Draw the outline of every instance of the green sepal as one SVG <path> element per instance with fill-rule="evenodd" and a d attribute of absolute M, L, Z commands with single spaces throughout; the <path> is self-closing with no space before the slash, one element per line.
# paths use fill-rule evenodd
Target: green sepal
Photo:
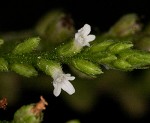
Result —
<path fill-rule="evenodd" d="M 88 50 L 88 51 L 93 53 L 98 52 L 105 51 L 108 47 L 114 43 L 116 43 L 112 40 L 107 40 L 105 41 L 93 44 Z"/>
<path fill-rule="evenodd" d="M 43 59 L 39 59 L 37 62 L 37 64 L 38 68 L 44 72 L 48 75 L 53 76 L 54 71 L 57 70 L 61 70 L 62 69 L 59 63 L 55 61 Z"/>
<path fill-rule="evenodd" d="M 122 51 L 130 48 L 133 47 L 133 44 L 130 42 L 131 43 L 119 42 L 118 43 L 111 45 L 108 49 L 109 52 L 110 50 L 110 54 L 111 53 L 114 54 L 112 53 L 116 54 Z"/>
<path fill-rule="evenodd" d="M 81 59 L 73 59 L 72 61 L 72 65 L 77 69 L 82 72 L 89 75 L 94 76 L 98 74 L 99 74 L 103 73 L 101 69 L 100 70 L 100 66 L 98 66 L 98 65 L 91 62 L 87 60 Z"/>
<path fill-rule="evenodd" d="M 113 62 L 113 66 L 118 69 L 125 70 L 131 70 L 132 69 L 132 65 L 130 64 L 126 61 L 121 59 L 118 59 Z"/>
<path fill-rule="evenodd" d="M 72 38 L 72 41 L 71 41 L 67 43 L 63 44 L 56 49 L 56 51 L 60 57 L 70 57 L 75 55 L 80 52 L 82 47 L 78 46 L 76 46 Z"/>
<path fill-rule="evenodd" d="M 28 77 L 37 76 L 38 74 L 34 67 L 30 66 L 32 65 L 24 64 L 15 63 L 11 65 L 11 69 L 17 73 L 23 76 Z"/>
<path fill-rule="evenodd" d="M 140 51 L 136 50 L 130 50 L 119 54 L 119 56 L 123 58 L 124 60 L 125 58 L 128 63 L 129 61 L 129 65 L 130 64 L 135 68 L 142 67 L 146 65 L 149 65 L 150 63 L 150 54 L 147 52 Z"/>
<path fill-rule="evenodd" d="M 0 58 L 0 71 L 8 71 L 8 63 L 4 58 Z"/>
<path fill-rule="evenodd" d="M 118 58 L 116 56 L 111 54 L 107 52 L 98 52 L 100 53 L 91 54 L 93 58 L 93 61 L 100 63 L 107 64 L 105 63 L 110 63 Z"/>
<path fill-rule="evenodd" d="M 14 54 L 20 54 L 32 52 L 34 50 L 38 47 L 40 40 L 40 38 L 38 37 L 33 37 L 31 38 L 30 38 L 21 43 L 17 45 L 13 51 Z"/>

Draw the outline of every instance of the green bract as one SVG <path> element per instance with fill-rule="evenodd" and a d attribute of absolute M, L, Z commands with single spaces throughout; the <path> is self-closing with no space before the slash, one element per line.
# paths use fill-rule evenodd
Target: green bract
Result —
<path fill-rule="evenodd" d="M 40 38 L 36 37 L 32 37 L 34 38 L 30 38 L 21 43 L 17 45 L 13 51 L 14 54 L 19 54 L 28 53 L 34 50 L 38 47 L 40 40 Z"/>
<path fill-rule="evenodd" d="M 72 60 L 72 65 L 77 69 L 83 72 L 84 73 L 89 74 L 87 75 L 95 76 L 95 75 L 103 73 L 101 69 L 100 70 L 100 66 L 98 66 L 98 65 L 86 60 L 80 59 L 76 59 Z"/>
<path fill-rule="evenodd" d="M 23 76 L 28 77 L 37 76 L 38 73 L 37 72 L 33 66 L 26 64 L 22 64 L 14 63 L 13 65 L 12 63 L 11 69 L 17 73 Z"/>

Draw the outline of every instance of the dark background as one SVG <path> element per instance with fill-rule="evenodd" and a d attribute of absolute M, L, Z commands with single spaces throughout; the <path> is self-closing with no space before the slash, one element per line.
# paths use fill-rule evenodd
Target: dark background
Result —
<path fill-rule="evenodd" d="M 71 13 L 77 27 L 79 26 L 81 27 L 82 25 L 86 23 L 90 23 L 91 25 L 96 26 L 102 30 L 106 30 L 113 24 L 123 15 L 129 13 L 137 13 L 143 21 L 145 21 L 149 20 L 150 16 L 150 8 L 148 0 L 118 0 L 91 0 L 87 1 L 83 0 L 31 0 L 33 1 L 27 0 L 6 0 L 2 2 L 1 1 L 0 14 L 0 28 L 2 31 L 19 30 L 27 28 L 31 28 L 39 18 L 45 14 L 46 12 L 55 8 L 62 8 L 70 13 Z"/>
<path fill-rule="evenodd" d="M 137 13 L 141 19 L 141 21 L 145 23 L 149 22 L 150 18 L 150 5 L 148 0 L 117 0 L 88 0 L 90 1 L 84 0 L 34 0 L 36 1 L 30 0 L 6 0 L 0 3 L 0 32 L 14 31 L 18 31 L 26 29 L 32 28 L 40 17 L 50 10 L 57 8 L 61 8 L 65 10 L 70 13 L 75 22 L 76 28 L 83 26 L 83 24 L 87 23 L 93 26 L 98 28 L 102 31 L 108 30 L 110 26 L 116 22 L 122 15 L 129 13 Z M 61 97 L 56 98 L 48 93 L 28 90 L 29 91 L 23 90 L 22 94 L 22 98 L 19 103 L 16 107 L 10 108 L 6 111 L 2 111 L 3 114 L 0 117 L 3 116 L 2 120 L 3 119 L 12 119 L 13 114 L 15 110 L 19 107 L 24 104 L 28 104 L 32 102 L 37 102 L 39 99 L 39 95 L 44 95 L 49 104 L 45 112 L 44 123 L 50 123 L 51 120 L 55 123 L 63 123 L 68 120 L 76 118 L 82 121 L 80 123 L 92 123 L 99 122 L 103 123 L 110 122 L 119 122 L 123 123 L 124 122 L 137 123 L 144 122 L 144 120 L 148 120 L 149 114 L 146 114 L 144 117 L 136 119 L 127 116 L 121 109 L 118 102 L 112 99 L 109 95 L 105 94 L 101 95 L 99 100 L 97 104 L 93 110 L 85 114 L 80 113 L 70 109 L 64 102 Z M 59 108 L 59 111 L 55 110 Z"/>

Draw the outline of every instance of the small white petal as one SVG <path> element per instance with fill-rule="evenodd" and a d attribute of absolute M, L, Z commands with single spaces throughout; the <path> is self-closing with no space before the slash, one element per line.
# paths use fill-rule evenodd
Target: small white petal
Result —
<path fill-rule="evenodd" d="M 74 87 L 73 86 L 69 81 L 65 81 L 62 85 L 62 89 L 68 93 L 68 94 L 72 95 L 75 91 Z"/>
<path fill-rule="evenodd" d="M 83 35 L 86 36 L 91 32 L 91 26 L 87 24 L 85 24 L 83 28 Z"/>
<path fill-rule="evenodd" d="M 95 40 L 96 36 L 95 38 L 95 35 L 88 35 L 85 40 L 88 42 L 90 42 L 94 40 Z"/>
<path fill-rule="evenodd" d="M 58 84 L 52 84 L 54 85 L 54 89 L 53 93 L 56 97 L 60 95 L 61 91 L 61 84 L 57 83 Z"/>
<path fill-rule="evenodd" d="M 66 74 L 67 81 L 68 80 L 74 80 L 76 78 L 73 76 L 70 75 L 72 74 Z"/>

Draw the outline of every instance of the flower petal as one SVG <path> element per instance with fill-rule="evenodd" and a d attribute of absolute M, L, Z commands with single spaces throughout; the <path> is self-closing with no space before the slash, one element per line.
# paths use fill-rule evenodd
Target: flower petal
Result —
<path fill-rule="evenodd" d="M 83 33 L 81 33 L 85 36 L 87 36 L 91 31 L 91 26 L 87 24 L 86 23 L 83 27 Z"/>
<path fill-rule="evenodd" d="M 68 80 L 74 80 L 76 78 L 73 76 L 70 75 L 72 74 L 66 74 L 67 81 Z"/>
<path fill-rule="evenodd" d="M 88 35 L 85 40 L 88 42 L 90 42 L 94 40 L 95 40 L 96 36 L 95 38 L 95 35 Z"/>
<path fill-rule="evenodd" d="M 53 84 L 54 88 L 53 93 L 56 97 L 60 95 L 61 91 L 61 84 L 57 83 L 58 84 Z"/>
<path fill-rule="evenodd" d="M 76 91 L 75 90 L 73 86 L 69 81 L 66 81 L 62 83 L 62 87 L 61 88 L 69 94 L 71 95 L 72 94 Z"/>

